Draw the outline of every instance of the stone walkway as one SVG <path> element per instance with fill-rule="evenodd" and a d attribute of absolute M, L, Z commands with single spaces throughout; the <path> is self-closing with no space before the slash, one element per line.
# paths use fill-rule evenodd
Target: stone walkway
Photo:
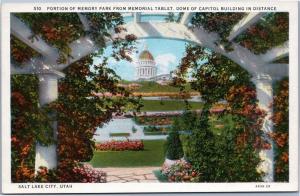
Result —
<path fill-rule="evenodd" d="M 139 182 L 144 183 L 155 183 L 159 182 L 153 173 L 153 170 L 157 170 L 161 167 L 140 167 L 136 168 L 101 168 L 101 171 L 103 171 L 107 173 L 107 182 L 110 183 L 128 183 L 132 182 L 135 183 Z"/>

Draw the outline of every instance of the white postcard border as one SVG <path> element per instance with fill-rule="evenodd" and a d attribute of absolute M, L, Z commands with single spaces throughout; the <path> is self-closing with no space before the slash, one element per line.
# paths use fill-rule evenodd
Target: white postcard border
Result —
<path fill-rule="evenodd" d="M 287 11 L 290 13 L 289 22 L 290 25 L 289 52 L 290 59 L 289 64 L 290 98 L 289 102 L 290 112 L 289 153 L 290 179 L 289 183 L 190 183 L 127 183 L 123 184 L 119 183 L 103 183 L 105 184 L 91 183 L 30 183 L 30 185 L 43 185 L 44 188 L 32 188 L 26 189 L 18 188 L 21 183 L 11 183 L 11 168 L 10 119 L 10 44 L 10 12 L 35 12 L 33 7 L 42 7 L 42 11 L 49 6 L 64 6 L 68 7 L 72 6 L 76 7 L 81 6 L 124 6 L 125 2 L 80 3 L 53 3 L 47 4 L 43 3 L 31 4 L 27 3 L 9 4 L 4 4 L 2 8 L 2 20 L 1 24 L 2 30 L 2 59 L 1 86 L 2 92 L 1 107 L 2 125 L 1 123 L 2 137 L 2 192 L 7 193 L 100 193 L 141 192 L 234 192 L 263 191 L 267 192 L 272 191 L 294 191 L 298 190 L 298 110 L 298 17 L 298 6 L 297 2 L 279 2 L 261 1 L 257 2 L 253 1 L 249 2 L 229 2 L 193 2 L 189 3 L 185 2 L 126 2 L 126 6 L 170 6 L 175 7 L 179 6 L 183 7 L 214 6 L 219 7 L 224 6 L 228 7 L 247 6 L 275 6 L 278 11 Z M 68 185 L 73 188 L 58 188 L 62 185 Z M 55 188 L 45 187 L 51 184 L 56 184 Z M 79 10 L 68 10 L 74 12 Z"/>

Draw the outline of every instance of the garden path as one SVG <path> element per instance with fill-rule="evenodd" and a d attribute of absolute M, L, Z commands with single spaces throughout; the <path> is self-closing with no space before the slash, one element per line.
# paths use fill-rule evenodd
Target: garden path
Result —
<path fill-rule="evenodd" d="M 115 168 L 109 167 L 111 168 L 101 168 L 101 171 L 103 171 L 107 173 L 107 182 L 110 183 L 157 183 L 159 182 L 153 173 L 153 170 L 157 170 L 161 167 L 144 167 L 124 168 Z"/>

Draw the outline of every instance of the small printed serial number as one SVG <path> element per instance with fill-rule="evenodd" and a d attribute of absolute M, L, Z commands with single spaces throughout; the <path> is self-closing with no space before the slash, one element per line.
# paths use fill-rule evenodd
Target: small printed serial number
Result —
<path fill-rule="evenodd" d="M 260 185 L 255 185 L 255 188 L 270 188 L 270 185 L 266 185 L 258 184 Z"/>

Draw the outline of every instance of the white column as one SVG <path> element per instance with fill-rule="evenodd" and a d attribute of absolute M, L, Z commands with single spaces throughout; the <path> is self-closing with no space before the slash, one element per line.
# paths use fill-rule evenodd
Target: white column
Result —
<path fill-rule="evenodd" d="M 271 149 L 267 150 L 261 150 L 260 154 L 259 155 L 262 161 L 258 168 L 258 170 L 264 172 L 266 176 L 262 177 L 265 182 L 273 182 L 274 180 L 274 153 L 273 142 L 268 138 L 267 133 L 273 132 L 273 124 L 269 117 L 271 117 L 273 113 L 273 109 L 271 108 L 271 104 L 273 100 L 273 94 L 272 79 L 270 76 L 266 75 L 258 75 L 252 79 L 256 86 L 256 90 L 258 102 L 259 107 L 265 111 L 267 112 L 267 114 L 264 120 L 262 129 L 265 134 L 265 137 L 267 141 L 271 144 Z"/>
<path fill-rule="evenodd" d="M 56 100 L 58 97 L 58 76 L 54 74 L 40 74 L 39 77 L 39 101 L 41 106 Z M 40 166 L 44 166 L 48 168 L 49 169 L 56 168 L 57 164 L 57 158 L 56 145 L 54 144 L 47 146 L 43 146 L 37 142 L 36 146 L 35 167 L 35 171 L 37 171 Z M 54 137 L 56 140 L 57 128 L 57 122 L 53 122 L 52 127 L 53 125 L 53 131 Z"/>
<path fill-rule="evenodd" d="M 141 21 L 141 13 L 137 12 L 135 12 L 133 16 L 134 21 L 133 19 L 133 21 L 136 23 L 142 22 Z"/>

